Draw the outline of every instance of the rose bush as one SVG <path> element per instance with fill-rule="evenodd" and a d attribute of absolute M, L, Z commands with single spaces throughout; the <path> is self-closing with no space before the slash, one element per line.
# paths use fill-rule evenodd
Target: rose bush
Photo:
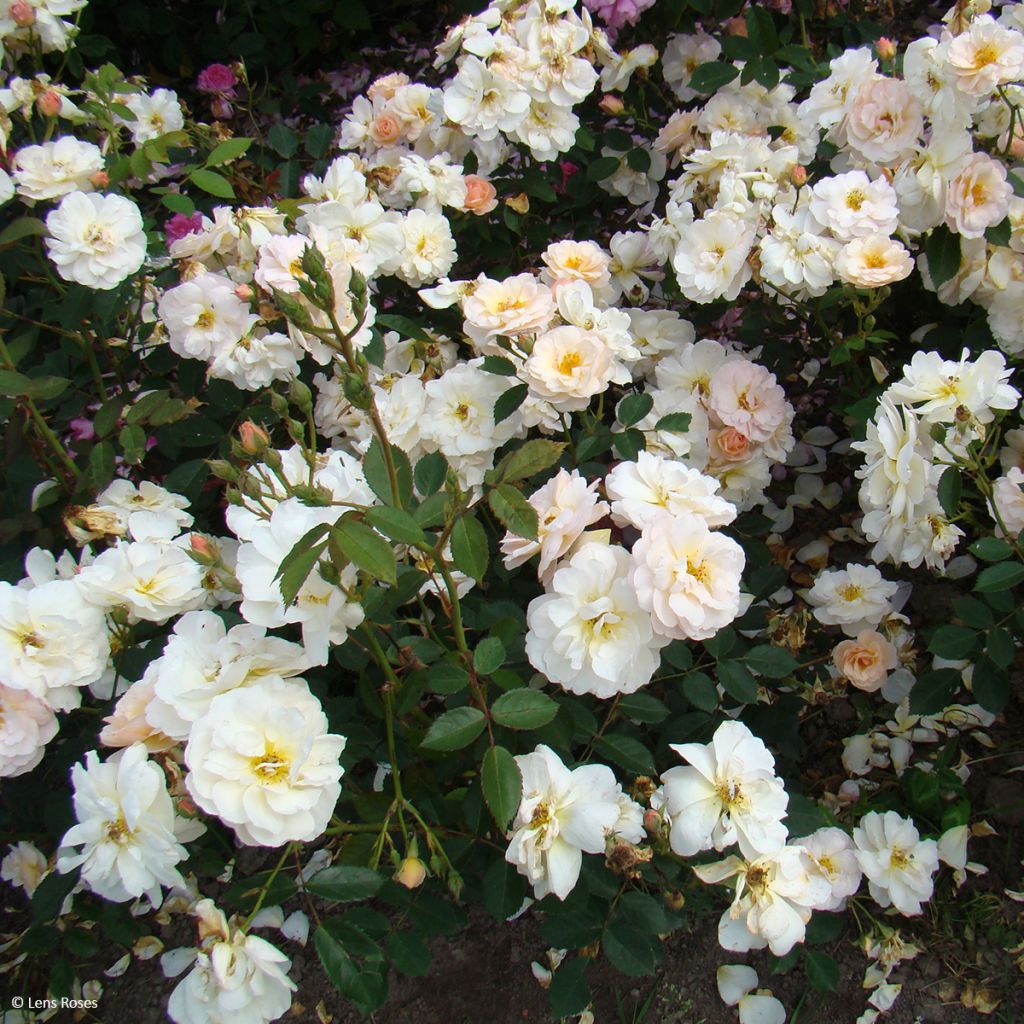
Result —
<path fill-rule="evenodd" d="M 814 3 L 501 1 L 461 21 L 437 44 L 435 64 L 379 75 L 320 120 L 280 115 L 238 63 L 207 66 L 186 98 L 74 50 L 84 0 L 15 0 L 0 7 L 8 76 L 0 98 L 4 142 L 0 391 L 7 428 L 0 595 L 0 775 L 4 775 L 4 876 L 31 900 L 4 967 L 25 992 L 100 993 L 87 965 L 108 941 L 141 958 L 162 950 L 153 929 L 176 913 L 198 919 L 197 946 L 164 953 L 176 1022 L 277 1020 L 291 1005 L 288 955 L 252 930 L 277 921 L 287 941 L 313 942 L 329 980 L 366 1013 L 385 1003 L 389 971 L 424 973 L 430 935 L 458 930 L 472 901 L 501 921 L 528 911 L 563 958 L 548 991 L 557 1017 L 588 1010 L 587 969 L 602 955 L 628 976 L 655 970 L 663 937 L 720 903 L 723 950 L 765 949 L 827 991 L 838 972 L 821 939 L 859 935 L 868 956 L 866 1024 L 896 999 L 889 972 L 916 949 L 898 937 L 932 900 L 955 900 L 976 841 L 993 833 L 968 795 L 972 759 L 1016 697 L 1024 453 L 1014 362 L 1024 348 L 1024 117 L 1024 4 L 961 4 L 902 52 L 869 21 L 821 14 Z M 750 967 L 721 968 L 722 998 L 746 1020 L 785 1019 Z M 848 735 L 833 736 L 827 771 L 809 773 L 803 723 L 833 701 L 850 709 Z M 941 594 L 939 616 L 913 599 L 923 585 Z"/>

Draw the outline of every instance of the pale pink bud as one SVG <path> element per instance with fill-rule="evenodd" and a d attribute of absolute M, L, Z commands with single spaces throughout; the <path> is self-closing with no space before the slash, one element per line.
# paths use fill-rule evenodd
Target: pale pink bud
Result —
<path fill-rule="evenodd" d="M 662 818 L 659 812 L 653 809 L 649 809 L 644 813 L 643 822 L 645 830 L 649 833 L 654 834 L 660 831 Z"/>
<path fill-rule="evenodd" d="M 106 188 L 109 185 L 110 181 L 109 175 L 104 171 L 97 171 L 90 179 L 91 184 L 98 189 Z"/>
<path fill-rule="evenodd" d="M 246 284 L 239 284 L 234 290 L 235 295 L 242 301 L 247 301 L 251 300 L 254 294 L 252 287 Z"/>
<path fill-rule="evenodd" d="M 28 27 L 34 24 L 36 20 L 35 8 L 26 0 L 14 0 L 9 9 L 11 18 L 17 26 L 23 28 Z"/>
<path fill-rule="evenodd" d="M 806 184 L 808 177 L 807 171 L 805 167 L 801 165 L 795 165 L 791 173 L 791 177 L 794 184 L 799 188 Z"/>
<path fill-rule="evenodd" d="M 197 533 L 192 533 L 189 537 L 190 546 L 194 555 L 201 559 L 212 563 L 217 561 L 219 556 L 217 550 L 209 538 Z"/>
<path fill-rule="evenodd" d="M 876 42 L 876 51 L 880 59 L 885 60 L 891 60 L 895 58 L 896 54 L 896 45 L 892 39 L 882 36 Z"/>
<path fill-rule="evenodd" d="M 265 450 L 269 443 L 269 437 L 266 431 L 252 421 L 244 421 L 239 428 L 240 445 L 245 453 L 251 455 L 259 455 Z"/>
<path fill-rule="evenodd" d="M 55 90 L 48 90 L 37 98 L 36 105 L 40 114 L 46 117 L 56 117 L 60 112 L 62 105 L 62 98 Z"/>
<path fill-rule="evenodd" d="M 604 112 L 610 115 L 619 115 L 624 109 L 624 104 L 621 98 L 613 94 L 605 94 L 599 102 L 598 105 Z"/>
<path fill-rule="evenodd" d="M 745 18 L 737 16 L 732 18 L 725 22 L 725 28 L 728 35 L 736 36 L 747 37 L 748 33 Z"/>

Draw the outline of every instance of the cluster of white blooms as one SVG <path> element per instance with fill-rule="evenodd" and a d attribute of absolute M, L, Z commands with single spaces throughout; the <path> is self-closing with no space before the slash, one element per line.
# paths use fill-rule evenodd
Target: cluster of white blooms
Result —
<path fill-rule="evenodd" d="M 942 569 L 964 534 L 943 508 L 938 495 L 939 482 L 958 457 L 965 456 L 969 443 L 985 439 L 987 429 L 999 413 L 1017 408 L 1021 393 L 1008 383 L 1012 372 L 999 352 L 985 351 L 972 361 L 966 349 L 959 360 L 945 359 L 936 352 L 917 352 L 905 367 L 903 377 L 884 391 L 874 417 L 869 421 L 865 440 L 853 443 L 852 448 L 864 454 L 865 464 L 855 474 L 862 480 L 859 497 L 864 516 L 861 529 L 873 546 L 872 559 Z M 998 524 L 1000 504 L 998 497 L 992 513 Z M 1004 501 L 1009 512 L 1013 501 Z"/>
<path fill-rule="evenodd" d="M 763 743 L 740 722 L 726 722 L 718 727 L 711 743 L 671 746 L 689 765 L 667 770 L 651 804 L 666 821 L 672 851 L 685 858 L 712 848 L 720 852 L 737 843 L 740 855 L 693 868 L 702 881 L 714 884 L 733 880 L 735 898 L 720 920 L 718 935 L 723 948 L 740 953 L 767 947 L 779 957 L 804 940 L 806 925 L 814 911 L 841 911 L 867 875 L 872 898 L 883 907 L 893 906 L 905 915 L 921 914 L 921 904 L 931 897 L 939 859 L 935 840 L 922 840 L 913 823 L 894 812 L 865 814 L 851 835 L 837 827 L 823 827 L 806 837 L 790 840 L 785 820 L 789 796 L 775 772 L 774 759 Z"/>

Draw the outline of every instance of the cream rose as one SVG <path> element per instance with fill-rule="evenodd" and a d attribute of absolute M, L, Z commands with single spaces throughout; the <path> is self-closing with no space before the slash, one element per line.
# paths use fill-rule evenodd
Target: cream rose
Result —
<path fill-rule="evenodd" d="M 875 692 L 883 687 L 889 672 L 898 666 L 899 661 L 896 647 L 881 634 L 874 630 L 862 630 L 855 639 L 844 640 L 837 645 L 833 653 L 833 662 L 838 672 L 855 687 L 866 692 Z"/>

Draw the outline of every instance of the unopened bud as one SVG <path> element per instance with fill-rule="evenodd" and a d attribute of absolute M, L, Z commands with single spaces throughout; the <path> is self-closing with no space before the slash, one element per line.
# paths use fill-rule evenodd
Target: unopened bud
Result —
<path fill-rule="evenodd" d="M 286 416 L 289 410 L 288 403 L 284 396 L 276 392 L 271 392 L 270 397 L 271 408 L 277 416 L 282 417 Z"/>
<path fill-rule="evenodd" d="M 733 36 L 748 37 L 748 31 L 746 22 L 743 17 L 737 16 L 730 19 L 725 22 L 726 33 Z"/>
<path fill-rule="evenodd" d="M 865 330 L 870 331 L 874 330 L 877 322 L 875 317 L 873 315 L 869 315 L 864 318 L 863 325 Z"/>
<path fill-rule="evenodd" d="M 891 60 L 895 58 L 896 54 L 896 45 L 892 39 L 882 36 L 876 42 L 876 51 L 880 59 L 885 60 Z"/>
<path fill-rule="evenodd" d="M 269 436 L 265 430 L 251 421 L 244 421 L 239 428 L 239 438 L 242 449 L 247 455 L 259 456 L 264 452 L 269 444 Z"/>
<path fill-rule="evenodd" d="M 350 373 L 345 373 L 342 379 L 343 393 L 352 406 L 363 411 L 369 410 L 373 402 L 373 393 L 370 387 L 358 374 Z"/>
<path fill-rule="evenodd" d="M 621 98 L 613 94 L 605 94 L 599 102 L 598 105 L 602 111 L 613 116 L 622 113 L 624 109 L 624 104 Z"/>
<path fill-rule="evenodd" d="M 661 814 L 657 811 L 649 808 L 644 814 L 643 823 L 645 830 L 650 834 L 656 834 L 660 831 L 662 820 Z"/>
<path fill-rule="evenodd" d="M 215 546 L 208 537 L 198 533 L 192 533 L 189 537 L 190 546 L 193 554 L 197 559 L 208 564 L 215 564 L 219 559 L 219 552 Z"/>
<path fill-rule="evenodd" d="M 36 15 L 34 7 L 26 0 L 14 0 L 9 9 L 10 16 L 16 26 L 23 28 L 32 26 L 36 20 Z"/>
<path fill-rule="evenodd" d="M 97 171 L 90 179 L 91 184 L 97 189 L 101 189 L 105 188 L 109 185 L 110 181 L 109 175 L 104 171 Z"/>
<path fill-rule="evenodd" d="M 38 110 L 40 114 L 46 117 L 56 117 L 59 113 L 62 107 L 62 99 L 59 93 L 54 90 L 47 90 L 38 97 L 36 104 Z"/>
<path fill-rule="evenodd" d="M 801 165 L 795 165 L 791 173 L 792 182 L 799 188 L 804 186 L 808 179 L 807 169 Z"/>
<path fill-rule="evenodd" d="M 663 894 L 664 901 L 669 908 L 676 911 L 681 910 L 685 903 L 685 897 L 680 891 L 669 891 Z"/>
<path fill-rule="evenodd" d="M 289 390 L 289 398 L 302 412 L 307 412 L 312 406 L 312 394 L 308 386 L 303 382 L 296 378 L 290 383 Z"/>
<path fill-rule="evenodd" d="M 427 876 L 427 867 L 418 857 L 407 857 L 401 863 L 394 877 L 395 881 L 408 889 L 414 889 L 422 885 Z"/>
<path fill-rule="evenodd" d="M 251 300 L 254 294 L 254 292 L 251 286 L 247 284 L 239 284 L 234 290 L 236 297 L 243 302 L 247 302 Z"/>
<path fill-rule="evenodd" d="M 211 472 L 215 477 L 226 481 L 233 482 L 237 480 L 239 476 L 237 468 L 229 462 L 225 460 L 214 459 L 207 462 Z"/>

